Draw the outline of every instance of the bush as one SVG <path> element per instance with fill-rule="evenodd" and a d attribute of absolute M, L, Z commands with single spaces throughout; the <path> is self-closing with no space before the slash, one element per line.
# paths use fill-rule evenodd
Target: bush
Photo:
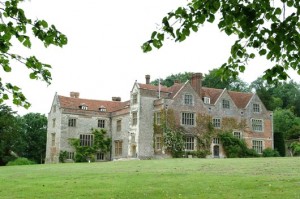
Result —
<path fill-rule="evenodd" d="M 232 135 L 232 133 L 223 133 L 218 135 L 222 143 L 225 153 L 228 158 L 233 158 L 252 157 L 259 157 L 259 155 L 255 150 L 247 148 L 247 145 L 245 141 L 237 138 Z"/>
<path fill-rule="evenodd" d="M 66 161 L 68 154 L 67 156 L 67 151 L 60 151 L 59 158 L 59 162 L 64 163 L 65 163 L 65 159 Z"/>
<path fill-rule="evenodd" d="M 26 158 L 18 158 L 12 161 L 10 161 L 5 165 L 7 166 L 22 165 L 28 165 L 37 164 L 33 161 L 29 160 Z"/>
<path fill-rule="evenodd" d="M 267 148 L 263 150 L 263 157 L 279 157 L 280 155 L 278 151 L 276 150 L 274 150 L 270 148 Z"/>

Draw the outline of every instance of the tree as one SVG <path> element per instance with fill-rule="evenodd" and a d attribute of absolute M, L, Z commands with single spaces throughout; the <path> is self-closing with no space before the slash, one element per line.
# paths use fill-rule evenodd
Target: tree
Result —
<path fill-rule="evenodd" d="M 279 109 L 275 111 L 273 115 L 274 127 L 274 132 L 282 132 L 285 139 L 290 139 L 290 135 L 293 135 L 296 136 L 293 134 L 297 133 L 297 129 L 299 129 L 299 125 L 297 117 L 293 114 L 293 112 L 287 109 Z"/>
<path fill-rule="evenodd" d="M 12 62 L 17 61 L 27 67 L 30 71 L 29 75 L 30 79 L 42 80 L 49 84 L 51 83 L 51 74 L 49 70 L 52 66 L 41 62 L 34 56 L 24 57 L 11 51 L 12 43 L 17 41 L 26 48 L 31 48 L 31 39 L 29 34 L 27 34 L 27 30 L 31 28 L 33 36 L 34 36 L 43 43 L 45 47 L 52 45 L 61 47 L 67 44 L 67 40 L 66 36 L 56 29 L 55 25 L 50 25 L 44 20 L 32 20 L 27 18 L 24 11 L 18 5 L 25 0 L 7 0 L 4 2 L 0 0 L 0 18 L 1 22 L 0 27 L 0 64 L 5 72 L 10 72 L 12 69 Z M 22 92 L 21 88 L 9 82 L 3 82 L 0 76 L 0 103 L 3 103 L 4 100 L 8 100 L 10 95 L 12 96 L 14 104 L 28 108 L 30 104 Z"/>
<path fill-rule="evenodd" d="M 47 126 L 47 120 L 46 116 L 39 113 L 28 113 L 22 117 L 22 135 L 24 143 L 26 143 L 26 146 L 24 147 L 23 156 L 31 160 L 33 160 L 37 163 L 43 163 L 45 157 L 46 149 Z"/>
<path fill-rule="evenodd" d="M 157 79 L 151 82 L 151 84 L 156 85 L 158 85 L 160 80 L 160 83 L 161 85 L 169 87 L 173 85 L 176 80 L 177 82 L 177 80 L 182 83 L 186 82 L 186 81 L 191 79 L 193 73 L 191 72 L 185 72 L 183 73 L 173 74 L 169 76 L 168 76 L 164 79 L 160 78 L 160 79 L 161 80 Z"/>
<path fill-rule="evenodd" d="M 300 10 L 300 0 L 276 0 L 272 1 L 266 0 L 253 1 L 243 0 L 232 0 L 228 1 L 224 0 L 192 0 L 184 7 L 180 7 L 175 10 L 168 13 L 162 20 L 161 28 L 151 34 L 151 39 L 146 42 L 142 45 L 142 51 L 147 52 L 152 51 L 152 47 L 161 48 L 166 37 L 174 38 L 176 42 L 182 42 L 190 35 L 192 31 L 197 32 L 205 22 L 213 23 L 217 18 L 219 30 L 229 35 L 236 35 L 237 39 L 231 48 L 231 54 L 227 62 L 222 65 L 219 70 L 223 80 L 229 77 L 236 78 L 240 72 L 244 72 L 248 62 L 258 54 L 273 62 L 273 66 L 265 71 L 263 77 L 270 83 L 279 80 L 286 80 L 288 76 L 287 70 L 292 69 L 296 70 L 300 75 L 300 58 L 299 53 L 300 43 L 299 34 L 300 24 L 299 20 Z M 288 8 L 289 14 L 286 13 L 286 5 Z"/>
<path fill-rule="evenodd" d="M 3 105 L 0 104 L 0 165 L 4 165 L 11 160 L 15 159 L 18 155 L 19 154 L 23 151 L 24 145 L 21 134 L 21 120 L 17 117 L 16 116 L 16 112 L 13 112 L 9 106 Z"/>
<path fill-rule="evenodd" d="M 226 88 L 227 90 L 243 92 L 250 92 L 250 90 L 248 84 L 240 79 L 241 78 L 234 78 L 230 77 L 222 81 L 220 74 L 218 69 L 212 69 L 214 70 L 210 70 L 208 74 L 205 75 L 202 83 L 203 85 L 204 86 L 212 88 L 217 88 L 222 89 Z"/>

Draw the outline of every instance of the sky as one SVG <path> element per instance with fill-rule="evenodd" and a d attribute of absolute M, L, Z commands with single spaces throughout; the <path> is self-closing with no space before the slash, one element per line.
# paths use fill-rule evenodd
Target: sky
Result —
<path fill-rule="evenodd" d="M 120 97 L 124 101 L 130 99 L 130 92 L 136 80 L 141 83 L 145 83 L 145 75 L 149 74 L 152 80 L 159 78 L 164 78 L 172 74 L 188 72 L 199 72 L 206 74 L 211 70 L 220 66 L 228 59 L 231 45 L 234 41 L 234 37 L 229 37 L 218 29 L 216 24 L 207 23 L 183 42 L 178 44 L 171 40 L 167 40 L 162 48 L 148 53 L 143 53 L 140 46 L 150 38 L 152 31 L 157 30 L 157 26 L 168 12 L 187 4 L 188 0 L 117 0 L 113 1 L 95 0 L 87 0 L 83 1 L 73 0 L 31 0 L 21 4 L 27 16 L 33 19 L 45 19 L 49 24 L 53 24 L 68 37 L 68 44 L 62 48 L 53 46 L 45 48 L 41 42 L 33 39 L 33 45 L 31 49 L 27 50 L 16 44 L 13 50 L 23 55 L 35 55 L 39 60 L 52 66 L 52 82 L 50 86 L 43 82 L 29 79 L 29 70 L 15 62 L 11 73 L 4 74 L 3 79 L 11 82 L 21 87 L 24 94 L 32 105 L 28 110 L 7 103 L 21 115 L 31 112 L 42 113 L 48 115 L 55 93 L 59 95 L 68 96 L 71 91 L 80 92 L 80 98 L 106 100 L 111 100 L 112 97 Z M 250 83 L 262 74 L 271 65 L 262 58 L 257 58 L 250 62 L 244 74 L 239 75 L 242 80 Z M 299 82 L 296 73 L 292 71 L 291 78 Z"/>

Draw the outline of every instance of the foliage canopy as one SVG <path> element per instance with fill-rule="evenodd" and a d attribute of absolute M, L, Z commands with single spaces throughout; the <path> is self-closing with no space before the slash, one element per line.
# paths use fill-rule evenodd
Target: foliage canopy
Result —
<path fill-rule="evenodd" d="M 228 36 L 235 35 L 237 38 L 230 51 L 231 54 L 226 63 L 221 66 L 219 70 L 221 76 L 225 79 L 229 77 L 236 78 L 240 72 L 244 72 L 250 59 L 254 59 L 256 55 L 264 56 L 268 60 L 272 61 L 273 66 L 265 71 L 263 77 L 270 83 L 279 80 L 286 80 L 288 76 L 287 69 L 295 69 L 300 75 L 300 57 L 299 55 L 300 41 L 299 33 L 300 27 L 299 17 L 300 13 L 300 0 L 276 0 L 272 1 L 266 0 L 253 1 L 243 0 L 190 0 L 187 6 L 178 8 L 174 11 L 169 12 L 162 20 L 161 28 L 151 34 L 151 39 L 146 42 L 142 45 L 142 51 L 147 52 L 152 51 L 152 47 L 161 48 L 166 37 L 171 37 L 177 42 L 182 42 L 193 32 L 197 32 L 202 25 L 208 22 L 213 23 L 217 18 L 219 31 L 225 32 Z"/>
<path fill-rule="evenodd" d="M 26 17 L 24 10 L 19 7 L 19 4 L 25 0 L 7 0 L 3 2 L 0 2 L 0 21 L 1 19 L 0 28 L 0 64 L 4 72 L 12 72 L 12 62 L 15 61 L 19 62 L 29 69 L 30 73 L 29 75 L 30 79 L 42 80 L 49 84 L 51 83 L 51 74 L 49 70 L 52 67 L 48 64 L 40 62 L 34 55 L 27 57 L 14 53 L 11 48 L 15 42 L 19 42 L 23 47 L 30 49 L 32 45 L 30 35 L 32 35 L 43 43 L 45 47 L 52 45 L 61 47 L 67 44 L 67 37 L 59 31 L 58 31 L 54 25 L 50 25 L 44 20 L 32 20 Z M 3 103 L 4 100 L 8 100 L 10 95 L 12 95 L 14 104 L 28 108 L 30 104 L 21 90 L 21 88 L 9 82 L 3 82 L 0 75 L 0 103 Z M 27 31 L 31 29 L 31 32 Z"/>

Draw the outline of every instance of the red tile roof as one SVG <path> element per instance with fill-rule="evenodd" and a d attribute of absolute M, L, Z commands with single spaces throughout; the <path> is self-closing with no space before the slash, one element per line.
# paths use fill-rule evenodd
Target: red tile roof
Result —
<path fill-rule="evenodd" d="M 232 99 L 237 107 L 240 108 L 245 108 L 251 99 L 254 94 L 252 93 L 247 93 L 231 91 L 228 91 L 229 94 Z"/>
<path fill-rule="evenodd" d="M 79 106 L 83 104 L 84 104 L 89 107 L 88 108 L 89 111 L 95 111 L 99 112 L 99 108 L 101 107 L 105 107 L 106 108 L 106 112 L 112 112 L 126 107 L 129 103 L 128 101 L 124 102 L 116 101 L 109 101 L 95 100 L 78 98 L 68 97 L 58 95 L 58 97 L 61 108 L 72 109 L 76 110 L 80 110 Z"/>
<path fill-rule="evenodd" d="M 210 99 L 210 104 L 215 104 L 215 103 L 222 93 L 223 91 L 223 89 L 218 89 L 212 88 L 202 87 L 202 92 L 203 92 L 202 96 L 205 97 L 209 97 Z"/>

